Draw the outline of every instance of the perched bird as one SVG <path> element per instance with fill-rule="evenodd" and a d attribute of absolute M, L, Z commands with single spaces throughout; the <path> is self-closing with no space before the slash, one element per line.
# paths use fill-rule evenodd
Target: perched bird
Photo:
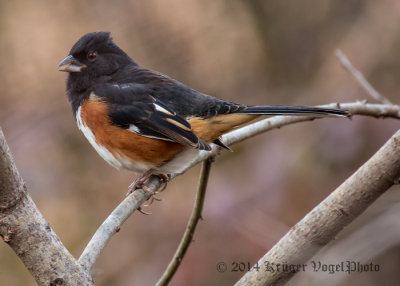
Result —
<path fill-rule="evenodd" d="M 166 182 L 166 175 L 182 171 L 202 150 L 211 151 L 211 143 L 227 148 L 219 138 L 223 134 L 261 115 L 329 115 L 346 116 L 347 112 L 343 110 L 302 106 L 250 106 L 225 101 L 199 92 L 167 76 L 139 65 L 114 43 L 108 32 L 93 32 L 82 36 L 73 46 L 68 55 L 59 65 L 59 71 L 69 72 L 66 84 L 66 92 L 79 128 L 102 158 L 117 169 L 124 168 L 142 175 L 131 186 L 130 191 L 142 187 L 144 182 L 153 174 L 159 175 Z"/>

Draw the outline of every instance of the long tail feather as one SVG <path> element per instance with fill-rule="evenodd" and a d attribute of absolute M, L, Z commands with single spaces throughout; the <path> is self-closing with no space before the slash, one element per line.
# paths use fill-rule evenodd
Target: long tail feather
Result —
<path fill-rule="evenodd" d="M 329 115 L 345 117 L 349 115 L 347 111 L 338 109 L 326 108 L 315 107 L 303 106 L 287 106 L 274 105 L 270 106 L 248 106 L 237 112 L 240 113 L 249 114 L 272 115 L 313 115 L 311 114 L 320 115 Z"/>

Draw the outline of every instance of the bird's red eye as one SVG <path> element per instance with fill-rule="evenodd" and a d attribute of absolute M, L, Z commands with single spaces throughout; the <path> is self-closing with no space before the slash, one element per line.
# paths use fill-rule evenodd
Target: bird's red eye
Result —
<path fill-rule="evenodd" d="M 93 62 L 95 59 L 96 61 L 97 53 L 92 51 L 88 53 L 87 56 L 88 60 Z"/>

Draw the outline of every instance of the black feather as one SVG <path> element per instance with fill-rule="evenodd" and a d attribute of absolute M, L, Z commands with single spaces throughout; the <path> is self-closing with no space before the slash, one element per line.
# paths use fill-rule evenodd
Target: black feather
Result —
<path fill-rule="evenodd" d="M 234 151 L 227 145 L 222 142 L 220 138 L 217 138 L 217 139 L 213 141 L 213 143 L 232 152 Z"/>
<path fill-rule="evenodd" d="M 272 115 L 313 115 L 311 114 L 320 115 L 349 116 L 348 112 L 343 110 L 337 109 L 326 108 L 303 106 L 287 106 L 273 105 L 271 106 L 246 106 L 246 108 L 240 110 L 239 113 L 249 114 Z"/>

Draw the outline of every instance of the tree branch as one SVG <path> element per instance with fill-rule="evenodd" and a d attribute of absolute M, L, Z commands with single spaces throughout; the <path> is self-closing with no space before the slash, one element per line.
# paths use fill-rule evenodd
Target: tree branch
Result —
<path fill-rule="evenodd" d="M 381 94 L 369 83 L 361 72 L 354 67 L 350 61 L 343 52 L 339 49 L 335 50 L 335 54 L 338 59 L 342 65 L 355 79 L 366 92 L 373 98 L 379 102 L 383 103 L 384 104 L 392 104 L 388 99 Z"/>
<path fill-rule="evenodd" d="M 358 261 L 364 264 L 370 263 L 377 257 L 398 247 L 400 234 L 400 203 L 394 203 L 394 205 L 380 213 L 369 217 L 366 224 L 356 229 L 355 231 L 331 245 L 329 245 L 312 258 L 313 261 L 335 262 L 344 261 Z M 345 285 L 345 281 L 350 275 L 346 272 L 337 272 L 333 275 L 326 272 L 307 271 L 297 274 L 290 283 L 294 285 L 322 285 L 326 286 Z"/>
<path fill-rule="evenodd" d="M 93 266 L 101 251 L 105 246 L 109 240 L 121 227 L 123 222 L 149 198 L 148 193 L 141 190 L 137 190 L 124 199 L 120 204 L 103 223 L 96 232 L 82 254 L 79 260 L 88 271 Z M 305 121 L 312 121 L 317 117 L 305 116 L 274 116 L 269 118 L 253 123 L 230 132 L 222 137 L 222 141 L 229 146 L 270 130 L 280 128 L 287 125 Z M 353 115 L 362 115 L 371 116 L 379 118 L 393 118 L 400 119 L 400 105 L 371 104 L 360 102 L 338 104 L 334 103 L 320 106 L 320 107 L 335 108 L 339 107 L 348 111 Z M 211 152 L 205 151 L 200 152 L 199 156 L 180 173 L 171 175 L 171 180 L 175 177 L 185 172 L 190 168 L 208 158 L 216 156 L 219 149 L 214 147 Z M 153 176 L 144 184 L 156 193 L 161 185 L 158 178 Z"/>
<path fill-rule="evenodd" d="M 79 259 L 79 261 L 86 270 L 90 270 L 105 246 L 115 233 L 119 232 L 120 228 L 127 218 L 145 202 L 150 197 L 149 193 L 141 189 L 138 189 L 125 198 L 113 211 L 98 229 L 84 250 Z M 161 183 L 157 177 L 151 177 L 146 184 L 149 188 L 156 190 L 160 187 Z"/>
<path fill-rule="evenodd" d="M 177 249 L 174 255 L 167 268 L 159 280 L 156 285 L 161 286 L 168 285 L 168 284 L 177 270 L 190 244 L 193 240 L 195 230 L 198 222 L 202 217 L 202 213 L 208 181 L 212 163 L 213 163 L 215 157 L 211 157 L 204 161 L 203 160 L 200 179 L 192 214 L 188 222 L 185 232 Z"/>
<path fill-rule="evenodd" d="M 346 226 L 358 216 L 382 194 L 393 185 L 400 175 L 400 129 L 386 142 L 384 146 L 349 178 L 309 213 L 298 223 L 265 255 L 258 262 L 258 266 L 265 270 L 268 266 L 270 271 L 252 271 L 244 275 L 236 284 L 237 286 L 250 285 L 274 285 L 287 282 L 296 272 L 276 271 L 276 265 L 283 263 L 289 265 L 305 264 L 313 255 L 330 241 Z"/>
<path fill-rule="evenodd" d="M 6 243 L 10 246 L 23 262 L 34 278 L 39 285 L 93 285 L 92 278 L 79 264 L 68 251 L 46 221 L 26 191 L 25 185 L 17 170 L 2 131 L 0 127 L 0 235 Z"/>

